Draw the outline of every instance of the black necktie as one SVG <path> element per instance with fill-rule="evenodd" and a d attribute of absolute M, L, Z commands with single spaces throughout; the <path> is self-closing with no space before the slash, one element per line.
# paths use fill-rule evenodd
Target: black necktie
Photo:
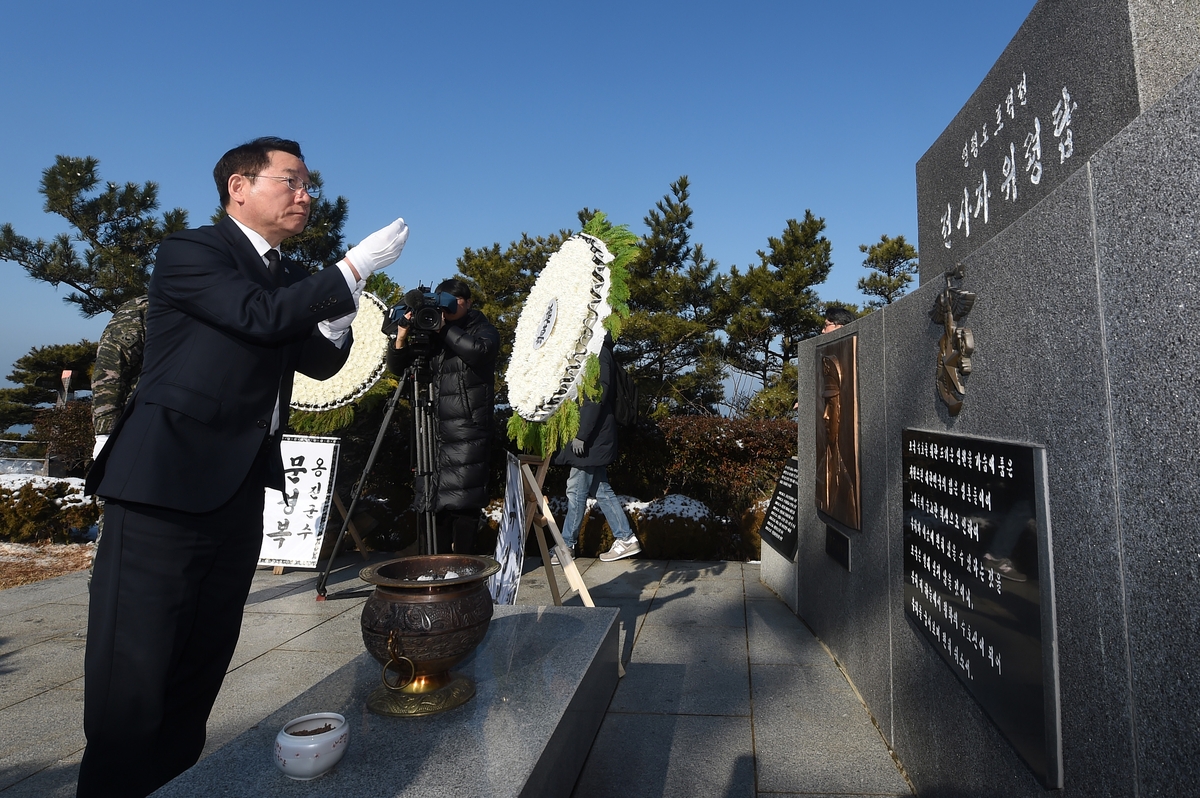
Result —
<path fill-rule="evenodd" d="M 272 278 L 274 285 L 278 286 L 280 279 L 280 254 L 277 250 L 272 248 L 265 254 L 268 261 L 268 270 Z"/>

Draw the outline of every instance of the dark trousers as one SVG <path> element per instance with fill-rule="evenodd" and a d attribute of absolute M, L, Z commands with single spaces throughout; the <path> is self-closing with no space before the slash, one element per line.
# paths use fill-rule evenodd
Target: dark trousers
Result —
<path fill-rule="evenodd" d="M 87 740 L 77 788 L 78 798 L 146 796 L 197 762 L 205 742 L 207 720 L 239 638 L 242 614 L 261 547 L 266 455 L 262 452 L 233 499 L 212 513 L 192 514 L 113 500 L 105 502 L 105 533 L 97 553 L 91 587 L 85 666 L 84 728 Z"/>
<path fill-rule="evenodd" d="M 479 509 L 463 510 L 453 510 L 443 509 L 436 514 L 437 530 L 437 552 L 442 554 L 451 553 L 473 555 L 475 542 L 480 522 L 480 513 Z"/>

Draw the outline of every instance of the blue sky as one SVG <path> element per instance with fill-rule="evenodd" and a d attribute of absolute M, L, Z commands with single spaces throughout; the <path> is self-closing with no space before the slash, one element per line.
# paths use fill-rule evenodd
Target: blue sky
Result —
<path fill-rule="evenodd" d="M 576 210 L 592 206 L 641 234 L 643 217 L 680 174 L 690 176 L 694 239 L 725 269 L 757 262 L 755 252 L 808 209 L 825 218 L 835 266 L 821 298 L 863 302 L 855 283 L 865 273 L 858 245 L 901 234 L 916 244 L 915 163 L 964 104 L 1035 4 L 1030 0 L 986 4 L 933 0 L 821 3 L 802 0 L 724 4 L 699 1 L 579 3 L 235 2 L 179 3 L 46 1 L 17 4 L 5 12 L 6 41 L 0 57 L 5 113 L 0 125 L 0 218 L 26 237 L 50 237 L 68 229 L 65 221 L 42 211 L 39 176 L 58 154 L 97 157 L 103 180 L 159 183 L 162 208 L 184 207 L 194 224 L 206 223 L 217 202 L 210 169 L 226 149 L 261 134 L 300 140 L 310 167 L 321 171 L 327 192 L 350 200 L 346 239 L 352 243 L 399 215 L 407 218 L 412 236 L 390 276 L 408 287 L 450 276 L 461 250 L 577 226 Z M 18 265 L 0 261 L 0 292 L 6 308 L 0 341 L 0 376 L 32 346 L 98 338 L 107 316 L 87 320 L 61 299 L 67 292 L 30 279 Z"/>

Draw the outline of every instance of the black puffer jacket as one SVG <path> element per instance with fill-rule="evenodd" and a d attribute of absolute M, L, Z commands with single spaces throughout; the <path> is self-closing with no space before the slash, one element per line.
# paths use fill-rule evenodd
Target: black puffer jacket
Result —
<path fill-rule="evenodd" d="M 613 381 L 614 361 L 611 338 L 607 336 L 598 357 L 600 368 L 599 383 L 602 389 L 600 402 L 585 399 L 580 409 L 580 423 L 577 438 L 585 442 L 583 455 L 575 455 L 569 442 L 553 459 L 553 464 L 585 467 L 606 466 L 616 460 L 618 449 L 618 426 L 614 413 L 614 402 Z"/>
<path fill-rule="evenodd" d="M 491 445 L 494 427 L 494 380 L 500 345 L 498 331 L 479 310 L 472 309 L 461 319 L 447 324 L 440 337 L 439 345 L 430 360 L 435 382 L 438 413 L 438 484 L 436 510 L 470 510 L 484 507 L 488 502 L 487 489 Z M 388 369 L 399 375 L 412 363 L 412 349 L 389 350 Z"/>

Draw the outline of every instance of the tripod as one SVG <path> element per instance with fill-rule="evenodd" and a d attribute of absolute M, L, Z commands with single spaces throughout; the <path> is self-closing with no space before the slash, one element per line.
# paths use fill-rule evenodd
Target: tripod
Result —
<path fill-rule="evenodd" d="M 408 369 L 407 378 L 411 386 L 411 405 L 413 412 L 413 433 L 410 457 L 414 478 L 414 494 L 413 509 L 418 512 L 418 528 L 419 552 L 423 554 L 433 554 L 437 552 L 437 523 L 435 514 L 437 494 L 437 418 L 433 385 L 426 358 L 420 355 Z"/>
<path fill-rule="evenodd" d="M 434 390 L 429 367 L 427 353 L 420 352 L 405 371 L 386 405 L 385 414 L 362 474 L 353 489 L 350 503 L 325 569 L 317 583 L 318 602 L 325 600 L 329 575 L 353 515 L 367 476 L 372 468 L 399 398 L 407 391 L 413 413 L 413 433 L 410 449 L 410 459 L 414 476 L 414 494 L 413 507 L 418 513 L 418 550 L 423 554 L 435 554 L 437 526 L 435 511 L 437 491 L 436 459 L 437 455 L 437 420 Z"/>

